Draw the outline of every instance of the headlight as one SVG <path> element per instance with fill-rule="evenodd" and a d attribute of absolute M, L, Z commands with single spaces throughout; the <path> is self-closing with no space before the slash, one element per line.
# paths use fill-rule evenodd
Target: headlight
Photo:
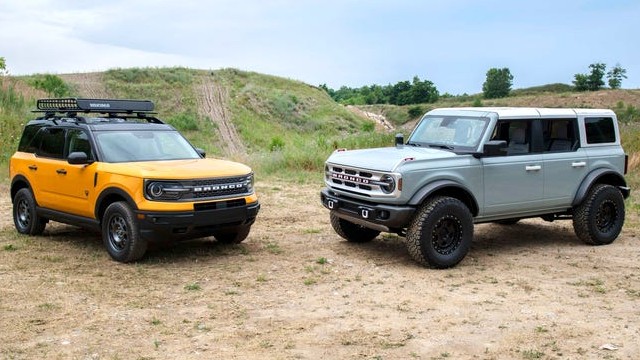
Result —
<path fill-rule="evenodd" d="M 394 178 L 390 175 L 384 175 L 380 178 L 380 182 L 379 184 L 381 189 L 384 193 L 389 194 L 393 192 L 395 190 L 396 186 L 396 182 Z"/>
<path fill-rule="evenodd" d="M 254 191 L 254 174 L 252 173 L 246 177 L 245 184 L 247 191 L 247 193 L 253 193 Z"/>
<path fill-rule="evenodd" d="M 175 200 L 180 199 L 183 194 L 190 192 L 190 189 L 183 187 L 180 183 L 168 182 L 152 181 L 148 182 L 145 188 L 145 194 L 148 199 L 153 200 Z"/>

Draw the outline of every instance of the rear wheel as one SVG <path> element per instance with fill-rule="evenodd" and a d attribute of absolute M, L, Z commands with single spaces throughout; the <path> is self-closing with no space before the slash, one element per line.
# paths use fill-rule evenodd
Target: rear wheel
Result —
<path fill-rule="evenodd" d="M 19 233 L 30 235 L 41 235 L 46 227 L 47 219 L 41 218 L 36 212 L 36 204 L 32 192 L 27 188 L 23 188 L 17 192 L 13 199 L 13 218 L 15 227 Z"/>
<path fill-rule="evenodd" d="M 108 206 L 102 219 L 102 235 L 104 244 L 110 256 L 115 260 L 121 262 L 131 262 L 139 259 L 146 253 L 148 242 L 140 237 L 138 229 L 138 224 L 135 220 L 134 213 L 126 202 L 114 202 Z"/>
<path fill-rule="evenodd" d="M 612 243 L 617 237 L 621 231 L 624 223 L 625 213 L 624 199 L 620 191 L 613 186 L 604 184 L 598 184 L 592 188 L 585 199 L 581 204 L 574 208 L 573 224 L 576 235 L 585 243 L 593 245 L 602 245 Z"/>
<path fill-rule="evenodd" d="M 223 243 L 231 244 L 236 244 L 240 243 L 246 239 L 250 231 L 250 226 L 244 225 L 246 226 L 239 226 L 235 228 L 224 230 L 214 233 L 214 236 L 218 242 Z"/>
<path fill-rule="evenodd" d="M 467 254 L 471 244 L 474 229 L 472 216 L 467 206 L 458 199 L 438 196 L 431 199 L 418 210 L 407 231 L 407 247 L 410 254 L 416 261 L 423 265 L 435 268 L 446 268 L 454 266 L 460 262 Z"/>
<path fill-rule="evenodd" d="M 380 233 L 380 231 L 375 230 L 362 226 L 353 223 L 346 220 L 340 218 L 332 213 L 330 215 L 330 221 L 333 228 L 338 235 L 350 242 L 362 243 L 371 241 L 377 237 Z"/>

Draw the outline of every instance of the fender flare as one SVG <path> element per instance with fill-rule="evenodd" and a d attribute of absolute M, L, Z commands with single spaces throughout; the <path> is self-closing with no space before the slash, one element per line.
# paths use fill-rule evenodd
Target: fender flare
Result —
<path fill-rule="evenodd" d="M 588 174 L 583 180 L 578 189 L 574 197 L 574 199 L 571 205 L 576 206 L 582 202 L 586 197 L 589 191 L 594 184 L 598 183 L 600 179 L 604 177 L 608 177 L 610 181 L 606 181 L 605 183 L 618 187 L 626 188 L 626 182 L 623 176 L 616 172 L 609 169 L 596 169 Z M 625 194 L 623 190 L 623 196 L 626 197 L 628 196 L 628 192 Z"/>
<path fill-rule="evenodd" d="M 409 205 L 413 205 L 416 206 L 422 204 L 429 196 L 438 191 L 444 189 L 450 189 L 456 191 L 456 195 L 461 193 L 463 197 L 455 196 L 469 206 L 469 209 L 474 216 L 478 214 L 479 208 L 476 198 L 472 194 L 467 188 L 459 183 L 452 180 L 437 180 L 424 186 L 413 195 L 409 201 Z"/>
<path fill-rule="evenodd" d="M 34 201 L 35 201 L 37 206 L 37 201 L 35 198 L 35 194 L 33 194 L 33 190 L 28 179 L 23 175 L 17 175 L 12 179 L 10 187 L 10 194 L 12 203 L 15 196 L 15 195 L 19 189 L 23 188 L 25 186 L 16 187 L 16 183 L 17 183 L 21 182 L 25 184 L 27 188 L 31 191 L 34 197 Z"/>
<path fill-rule="evenodd" d="M 125 191 L 119 188 L 115 187 L 111 187 L 103 190 L 100 194 L 96 200 L 94 211 L 94 215 L 97 220 L 101 220 L 101 209 L 103 209 L 102 203 L 109 197 L 113 195 L 124 198 L 128 205 L 134 210 L 138 209 L 136 204 L 132 197 Z"/>

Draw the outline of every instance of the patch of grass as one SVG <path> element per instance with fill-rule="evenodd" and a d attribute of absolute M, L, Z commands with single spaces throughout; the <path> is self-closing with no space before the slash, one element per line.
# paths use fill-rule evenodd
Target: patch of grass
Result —
<path fill-rule="evenodd" d="M 305 278 L 304 281 L 304 285 L 308 286 L 313 285 L 317 283 L 317 279 L 313 278 L 309 277 L 311 278 Z"/>
<path fill-rule="evenodd" d="M 19 249 L 15 246 L 16 245 L 11 244 L 7 244 L 3 246 L 3 250 L 6 251 L 15 251 Z"/>
<path fill-rule="evenodd" d="M 543 352 L 536 350 L 525 350 L 520 352 L 521 354 L 523 359 L 528 360 L 540 359 L 543 358 L 544 354 Z"/>
<path fill-rule="evenodd" d="M 155 326 L 160 325 L 162 323 L 161 320 L 158 319 L 154 317 L 151 321 L 150 323 Z"/>
<path fill-rule="evenodd" d="M 198 291 L 202 289 L 200 285 L 197 283 L 191 283 L 184 286 L 184 289 L 188 291 Z"/>
<path fill-rule="evenodd" d="M 328 263 L 328 260 L 324 257 L 320 257 L 316 259 L 316 263 L 319 264 L 323 265 L 324 264 Z"/>
<path fill-rule="evenodd" d="M 267 243 L 265 247 L 270 253 L 275 254 L 277 255 L 282 253 L 283 251 L 277 243 L 271 242 L 269 243 Z"/>
<path fill-rule="evenodd" d="M 263 274 L 259 274 L 256 279 L 257 282 L 266 282 L 267 280 L 266 276 Z"/>

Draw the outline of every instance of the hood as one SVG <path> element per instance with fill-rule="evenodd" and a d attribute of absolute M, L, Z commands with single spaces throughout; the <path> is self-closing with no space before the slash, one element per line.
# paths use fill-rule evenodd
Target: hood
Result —
<path fill-rule="evenodd" d="M 408 158 L 412 158 L 417 161 L 422 160 L 439 159 L 455 157 L 455 153 L 449 151 L 431 148 L 426 148 L 406 146 L 394 147 L 368 149 L 345 151 L 336 151 L 328 158 L 327 162 L 338 165 L 387 172 L 392 172 Z"/>
<path fill-rule="evenodd" d="M 150 179 L 197 179 L 223 177 L 238 176 L 249 174 L 252 170 L 248 166 L 238 163 L 224 160 L 212 159 L 188 159 L 186 160 L 152 161 L 142 162 L 114 163 L 102 163 L 102 165 L 109 168 L 108 171 L 120 174 Z"/>

